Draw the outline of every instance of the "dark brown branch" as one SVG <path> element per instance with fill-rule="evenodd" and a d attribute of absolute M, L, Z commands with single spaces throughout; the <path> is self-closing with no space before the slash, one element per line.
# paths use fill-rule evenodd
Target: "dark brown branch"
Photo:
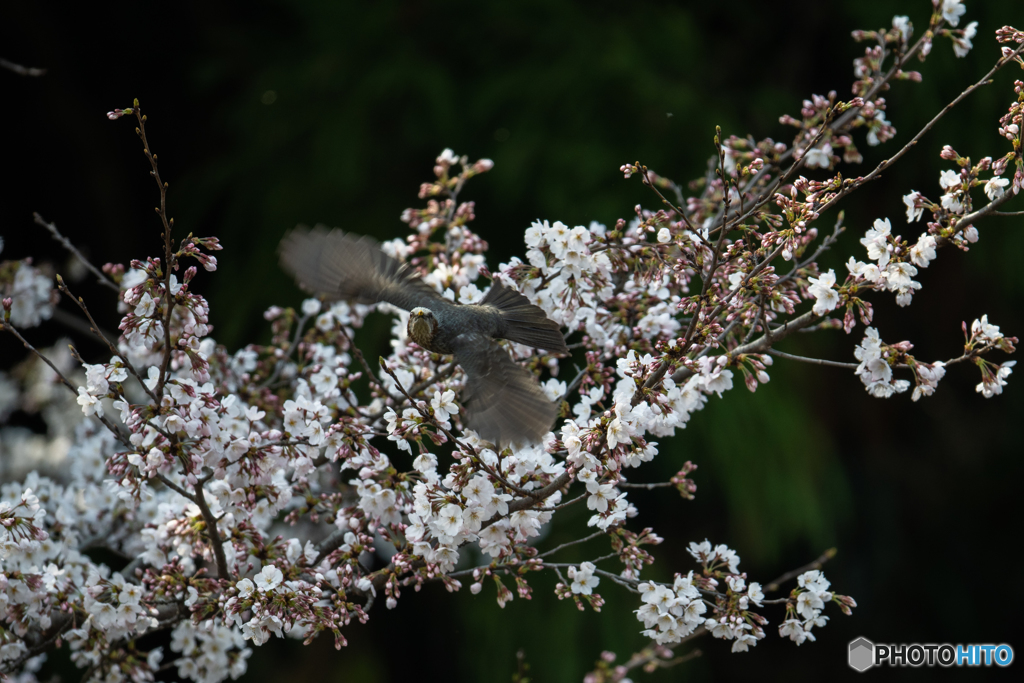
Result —
<path fill-rule="evenodd" d="M 341 546 L 344 542 L 344 538 L 347 530 L 338 529 L 333 532 L 317 546 L 318 554 L 312 565 L 314 567 L 318 566 L 325 557 Z"/>
<path fill-rule="evenodd" d="M 659 488 L 673 487 L 676 485 L 671 482 L 638 483 L 623 482 L 619 481 L 615 486 L 619 488 L 645 490 L 653 490 Z"/>
<path fill-rule="evenodd" d="M 220 579 L 227 580 L 231 578 L 223 546 L 223 542 L 217 529 L 217 519 L 210 509 L 205 499 L 204 489 L 200 484 L 194 487 L 195 493 L 194 500 L 202 515 L 207 526 L 208 536 L 211 542 Z"/>
<path fill-rule="evenodd" d="M 770 355 L 785 359 L 823 366 L 834 367 L 848 369 L 855 369 L 859 367 L 857 363 L 833 361 L 829 360 L 812 358 L 795 355 L 772 349 L 767 351 Z"/>
<path fill-rule="evenodd" d="M 190 501 L 195 502 L 195 496 L 176 484 L 164 475 L 158 473 L 157 477 L 161 482 Z"/>
<path fill-rule="evenodd" d="M 510 514 L 517 511 L 531 508 L 568 484 L 571 477 L 568 472 L 565 472 L 547 485 L 537 490 L 525 492 L 522 498 L 517 499 L 509 503 L 508 510 Z"/>

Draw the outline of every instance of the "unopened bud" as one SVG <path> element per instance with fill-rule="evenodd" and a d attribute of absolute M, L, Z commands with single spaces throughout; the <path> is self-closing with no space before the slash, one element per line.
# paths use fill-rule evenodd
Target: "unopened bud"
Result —
<path fill-rule="evenodd" d="M 108 119 L 112 120 L 116 120 L 126 115 L 132 114 L 135 111 L 131 108 L 124 109 L 115 109 L 107 113 Z M 136 105 L 137 107 L 137 100 Z"/>

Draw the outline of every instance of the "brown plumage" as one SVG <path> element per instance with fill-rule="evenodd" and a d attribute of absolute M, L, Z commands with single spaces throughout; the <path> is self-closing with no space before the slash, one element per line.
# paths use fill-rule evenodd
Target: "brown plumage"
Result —
<path fill-rule="evenodd" d="M 537 442 L 551 429 L 558 409 L 541 390 L 535 376 L 516 363 L 494 340 L 505 339 L 564 355 L 569 354 L 558 325 L 522 295 L 495 281 L 480 304 L 461 305 L 444 298 L 420 279 L 418 273 L 382 252 L 375 240 L 317 226 L 311 230 L 301 226 L 285 236 L 280 246 L 281 264 L 306 290 L 333 298 L 365 303 L 387 302 L 410 311 L 408 330 L 411 339 L 433 353 L 452 354 L 467 376 L 463 398 L 466 403 L 467 425 L 487 440 L 499 445 Z"/>

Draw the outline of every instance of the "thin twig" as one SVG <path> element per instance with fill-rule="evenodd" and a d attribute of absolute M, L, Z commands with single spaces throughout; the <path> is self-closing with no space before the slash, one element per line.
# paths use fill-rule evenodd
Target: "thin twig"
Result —
<path fill-rule="evenodd" d="M 694 650 L 684 655 L 670 659 L 662 659 L 662 652 L 671 655 L 672 651 L 665 646 L 658 645 L 653 640 L 651 644 L 639 652 L 633 654 L 627 662 L 616 669 L 622 669 L 624 673 L 642 666 L 646 672 L 649 667 L 668 668 L 679 665 L 703 655 L 701 650 Z M 707 634 L 706 628 L 702 625 L 692 633 L 680 639 L 673 647 L 677 647 L 681 644 L 688 641 Z"/>
<path fill-rule="evenodd" d="M 794 265 L 790 272 L 778 280 L 775 285 L 776 286 L 792 279 L 798 271 L 816 261 L 818 257 L 827 250 L 837 241 L 839 236 L 845 229 L 842 225 L 844 216 L 841 211 L 832 234 L 826 237 L 810 257 L 799 263 Z"/>
<path fill-rule="evenodd" d="M 136 131 L 142 141 L 145 155 L 151 166 L 151 173 L 157 185 L 161 204 L 155 209 L 162 222 L 164 243 L 164 297 L 165 301 L 164 324 L 164 352 L 155 393 L 162 396 L 164 387 L 169 375 L 168 371 L 173 350 L 170 337 L 172 312 L 175 305 L 175 297 L 171 292 L 170 278 L 177 265 L 171 241 L 171 232 L 173 225 L 173 219 L 167 217 L 166 204 L 166 195 L 168 184 L 161 179 L 158 168 L 157 157 L 151 150 L 145 131 L 146 116 L 142 112 L 136 99 L 134 109 L 138 124 Z"/>
<path fill-rule="evenodd" d="M 572 546 L 584 543 L 604 535 L 606 533 L 602 531 L 598 531 L 587 536 L 573 541 L 567 542 L 546 551 L 536 556 L 539 559 L 550 555 Z"/>
<path fill-rule="evenodd" d="M 49 634 L 42 636 L 42 640 L 28 647 L 27 651 L 17 658 L 4 664 L 0 669 L 0 674 L 8 674 L 19 670 L 25 661 L 52 648 L 56 642 L 74 623 L 74 619 L 65 612 L 57 612 L 50 619 L 57 624 L 51 626 Z"/>
<path fill-rule="evenodd" d="M 570 393 L 577 388 L 588 370 L 587 366 L 579 371 L 572 381 L 568 384 L 566 390 L 560 398 L 559 403 L 566 401 Z"/>
<path fill-rule="evenodd" d="M 897 53 L 897 59 L 883 78 L 879 78 L 865 94 L 862 98 L 865 102 L 871 101 L 877 94 L 887 87 L 889 82 L 909 59 L 921 50 L 929 33 L 941 26 L 944 22 L 940 19 L 936 26 L 931 26 L 906 53 Z M 860 113 L 862 107 L 853 107 L 845 112 L 827 126 L 836 134 L 842 134 L 850 127 L 855 119 Z M 781 183 L 775 182 L 769 189 L 765 190 L 747 213 L 733 220 L 733 224 L 739 224 L 762 208 L 771 198 Z M 763 168 L 744 186 L 744 192 L 749 192 L 766 174 L 770 173 L 772 167 L 781 170 L 781 163 L 793 157 L 794 149 L 790 148 L 783 153 L 777 163 Z"/>
<path fill-rule="evenodd" d="M 13 325 L 0 319 L 0 331 L 8 331 L 22 343 L 24 347 L 34 354 L 49 366 L 74 396 L 78 396 L 78 390 L 49 359 L 25 339 Z M 99 414 L 93 414 L 113 435 L 116 439 L 128 448 L 133 448 L 127 436 L 107 418 Z"/>
<path fill-rule="evenodd" d="M 676 485 L 671 482 L 639 483 L 621 482 L 616 483 L 616 487 L 627 489 L 650 490 L 661 488 L 673 487 Z"/>
<path fill-rule="evenodd" d="M 535 508 L 536 511 L 541 512 L 557 511 L 571 506 L 586 499 L 589 495 L 588 493 L 584 493 L 579 496 L 568 501 L 551 507 Z"/>
<path fill-rule="evenodd" d="M 103 338 L 102 340 L 93 334 L 93 329 L 88 323 L 66 311 L 60 308 L 54 307 L 51 319 L 55 322 L 81 334 L 86 335 L 86 339 L 92 339 L 97 343 L 107 347 L 107 340 L 111 335 L 108 331 L 101 329 L 100 334 Z"/>
<path fill-rule="evenodd" d="M 277 378 L 280 374 L 286 362 L 298 345 L 303 328 L 311 316 L 303 314 L 299 319 L 292 339 L 284 356 L 278 359 L 272 373 L 260 386 L 260 388 L 265 388 L 271 385 Z"/>
<path fill-rule="evenodd" d="M 758 311 L 753 323 L 747 333 L 742 340 L 741 344 L 749 343 L 757 333 L 758 328 L 757 321 L 760 320 L 762 326 L 765 330 L 769 329 L 766 323 L 767 317 L 767 296 L 763 291 L 759 296 Z M 717 337 L 720 340 L 727 338 L 725 332 Z M 733 322 L 739 321 L 739 316 L 736 317 Z"/>
<path fill-rule="evenodd" d="M 341 334 L 346 340 L 349 346 L 357 360 L 363 368 L 366 377 L 371 387 L 376 387 L 383 396 L 389 394 L 380 382 L 379 382 L 369 366 L 361 350 L 355 344 L 353 340 L 348 334 L 343 325 L 338 322 L 338 328 Z"/>
<path fill-rule="evenodd" d="M 475 457 L 477 454 L 476 450 L 460 441 L 431 414 L 426 412 L 410 394 L 404 387 L 394 371 L 387 364 L 382 356 L 380 359 L 380 366 L 394 381 L 396 386 L 405 397 L 416 409 L 422 417 L 443 433 L 450 441 L 459 447 L 459 449 L 468 455 Z M 507 483 L 498 475 L 492 472 L 492 475 L 499 479 L 503 483 Z M 511 484 L 506 484 L 512 488 L 518 488 Z"/>
<path fill-rule="evenodd" d="M 148 386 L 134 366 L 115 344 L 108 339 L 100 330 L 99 326 L 93 318 L 82 298 L 73 295 L 61 276 L 57 275 L 57 280 L 59 289 L 78 305 L 90 323 L 90 331 L 105 342 L 110 352 L 121 361 L 124 366 L 136 379 L 155 404 L 160 404 L 157 396 Z"/>
<path fill-rule="evenodd" d="M 46 222 L 38 212 L 33 212 L 34 222 L 48 230 L 51 234 L 52 238 L 73 254 L 91 273 L 96 276 L 98 283 L 116 292 L 120 292 L 119 286 L 107 277 L 102 271 L 97 268 L 65 237 L 60 233 L 55 224 Z"/>
<path fill-rule="evenodd" d="M 426 379 L 413 385 L 409 390 L 410 396 L 419 396 L 427 387 L 450 377 L 459 366 L 454 360 L 449 364 Z M 375 422 L 381 419 L 388 410 L 398 409 L 398 405 L 385 405 L 385 407 L 375 413 L 367 416 L 367 418 Z M 388 391 L 383 392 L 390 398 L 392 394 Z"/>
<path fill-rule="evenodd" d="M 879 163 L 877 167 L 867 175 L 853 180 L 846 180 L 842 188 L 833 197 L 823 204 L 815 208 L 816 213 L 822 213 L 852 192 L 867 183 L 877 178 L 881 173 L 904 155 L 954 107 L 980 87 L 991 83 L 991 77 L 1003 67 L 1024 51 L 1024 43 L 1010 54 L 1000 59 L 983 77 L 967 88 L 941 110 L 902 148 L 893 156 Z M 983 208 L 974 214 L 962 217 L 958 223 L 966 225 L 966 221 L 988 212 Z"/>
<path fill-rule="evenodd" d="M 740 346 L 728 353 L 732 358 L 741 354 L 754 353 L 764 353 L 774 343 L 783 339 L 791 334 L 812 324 L 818 318 L 812 311 L 808 311 L 792 320 L 788 321 L 779 327 L 754 341 Z M 672 379 L 678 384 L 687 379 L 693 374 L 689 368 L 681 368 L 672 375 Z"/>
<path fill-rule="evenodd" d="M 820 568 L 837 554 L 837 548 L 830 548 L 815 560 L 801 567 L 785 573 L 765 586 L 763 592 L 774 592 L 780 589 L 782 584 L 808 571 L 821 569 Z"/>

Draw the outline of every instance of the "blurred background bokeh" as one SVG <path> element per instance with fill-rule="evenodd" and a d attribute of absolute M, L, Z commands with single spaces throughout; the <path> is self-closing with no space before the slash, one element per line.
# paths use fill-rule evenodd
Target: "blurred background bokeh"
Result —
<path fill-rule="evenodd" d="M 624 180 L 618 166 L 637 160 L 680 182 L 699 176 L 712 152 L 712 132 L 791 140 L 779 119 L 812 93 L 849 95 L 853 59 L 864 50 L 850 39 L 850 30 L 888 27 L 894 13 L 907 14 L 919 29 L 928 23 L 929 0 L 730 0 L 726 2 L 477 2 L 258 0 L 247 2 L 126 4 L 9 2 L 0 7 L 0 58 L 49 70 L 39 79 L 0 70 L 4 125 L 0 140 L 0 227 L 6 260 L 33 255 L 63 268 L 66 257 L 31 220 L 37 210 L 99 263 L 159 254 L 155 191 L 131 121 L 108 121 L 104 113 L 139 98 L 149 118 L 148 133 L 170 186 L 169 205 L 179 234 L 217 235 L 225 246 L 217 273 L 200 273 L 195 287 L 211 301 L 215 339 L 231 348 L 269 336 L 261 312 L 272 304 L 295 305 L 302 296 L 276 265 L 275 245 L 294 224 L 320 222 L 387 239 L 404 233 L 400 219 L 442 148 L 495 161 L 495 170 L 470 183 L 463 197 L 477 201 L 475 229 L 490 243 L 490 267 L 523 252 L 522 232 L 537 218 L 583 224 L 631 218 L 633 205 L 658 206 L 636 179 Z M 664 480 L 689 458 L 699 464 L 695 502 L 664 492 L 635 496 L 641 514 L 632 527 L 652 526 L 665 538 L 652 579 L 692 568 L 684 543 L 705 538 L 735 547 L 752 578 L 766 581 L 837 546 L 839 555 L 824 570 L 837 591 L 854 596 L 860 605 L 851 618 L 829 608 L 830 624 L 800 648 L 776 635 L 782 614 L 769 610 L 770 636 L 749 654 L 730 655 L 728 643 L 705 638 L 678 650 L 701 649 L 705 656 L 649 680 L 722 680 L 751 674 L 766 680 L 846 677 L 846 643 L 860 635 L 877 642 L 1021 643 L 1020 459 L 1024 389 L 1015 375 L 1004 395 L 987 401 L 973 390 L 979 375 L 972 367 L 952 368 L 934 397 L 872 399 L 849 371 L 776 362 L 770 383 L 751 395 L 741 385 L 694 417 L 637 479 Z M 602 614 L 584 613 L 554 599 L 552 577 L 534 579 L 534 597 L 497 608 L 492 587 L 450 596 L 439 584 L 405 595 L 394 612 L 377 605 L 368 625 L 347 628 L 350 646 L 337 653 L 326 637 L 311 647 L 273 640 L 254 654 L 246 680 L 392 681 L 414 676 L 459 681 L 508 681 L 521 648 L 537 681 L 580 680 L 603 649 L 624 659 L 643 644 L 633 597 L 605 582 Z M 1024 333 L 1024 218 L 995 218 L 978 225 L 982 239 L 966 254 L 947 249 L 919 279 L 925 287 L 909 309 L 897 309 L 889 295 L 876 297 L 876 322 L 888 342 L 911 339 L 922 359 L 953 358 L 961 349 L 960 325 L 985 313 L 1008 334 Z M 847 233 L 826 263 L 834 267 L 862 250 L 856 240 L 875 218 L 889 216 L 896 232 L 915 238 L 922 224 L 907 229 L 901 196 L 913 189 L 937 196 L 943 143 L 974 159 L 1007 151 L 996 122 L 1013 98 L 1014 66 L 953 110 L 900 164 L 845 202 Z M 1020 0 L 970 1 L 964 21 L 979 21 L 976 49 L 957 60 L 947 40 L 937 41 L 920 84 L 900 83 L 886 95 L 898 137 L 879 149 L 860 144 L 866 163 L 841 169 L 845 176 L 862 174 L 904 142 L 999 57 L 992 31 L 1005 24 L 1024 24 Z M 850 336 L 834 331 L 787 340 L 781 349 L 847 361 L 863 329 Z M 107 329 L 117 329 L 117 316 L 106 292 L 85 282 L 77 287 Z M 581 535 L 587 516 L 579 509 L 542 543 L 549 545 Z M 387 324 L 374 323 L 359 338 L 368 350 L 386 348 Z M 42 347 L 69 332 L 52 322 L 30 332 Z M 24 351 L 0 336 L 0 366 L 10 367 Z M 563 561 L 578 561 L 605 551 L 599 544 L 566 552 Z M 873 673 L 931 678 L 940 672 L 924 670 Z M 53 669 L 72 681 L 74 668 L 57 656 Z M 37 418 L 15 412 L 11 421 L 38 428 Z M 102 349 L 80 342 L 83 353 L 103 359 Z"/>

